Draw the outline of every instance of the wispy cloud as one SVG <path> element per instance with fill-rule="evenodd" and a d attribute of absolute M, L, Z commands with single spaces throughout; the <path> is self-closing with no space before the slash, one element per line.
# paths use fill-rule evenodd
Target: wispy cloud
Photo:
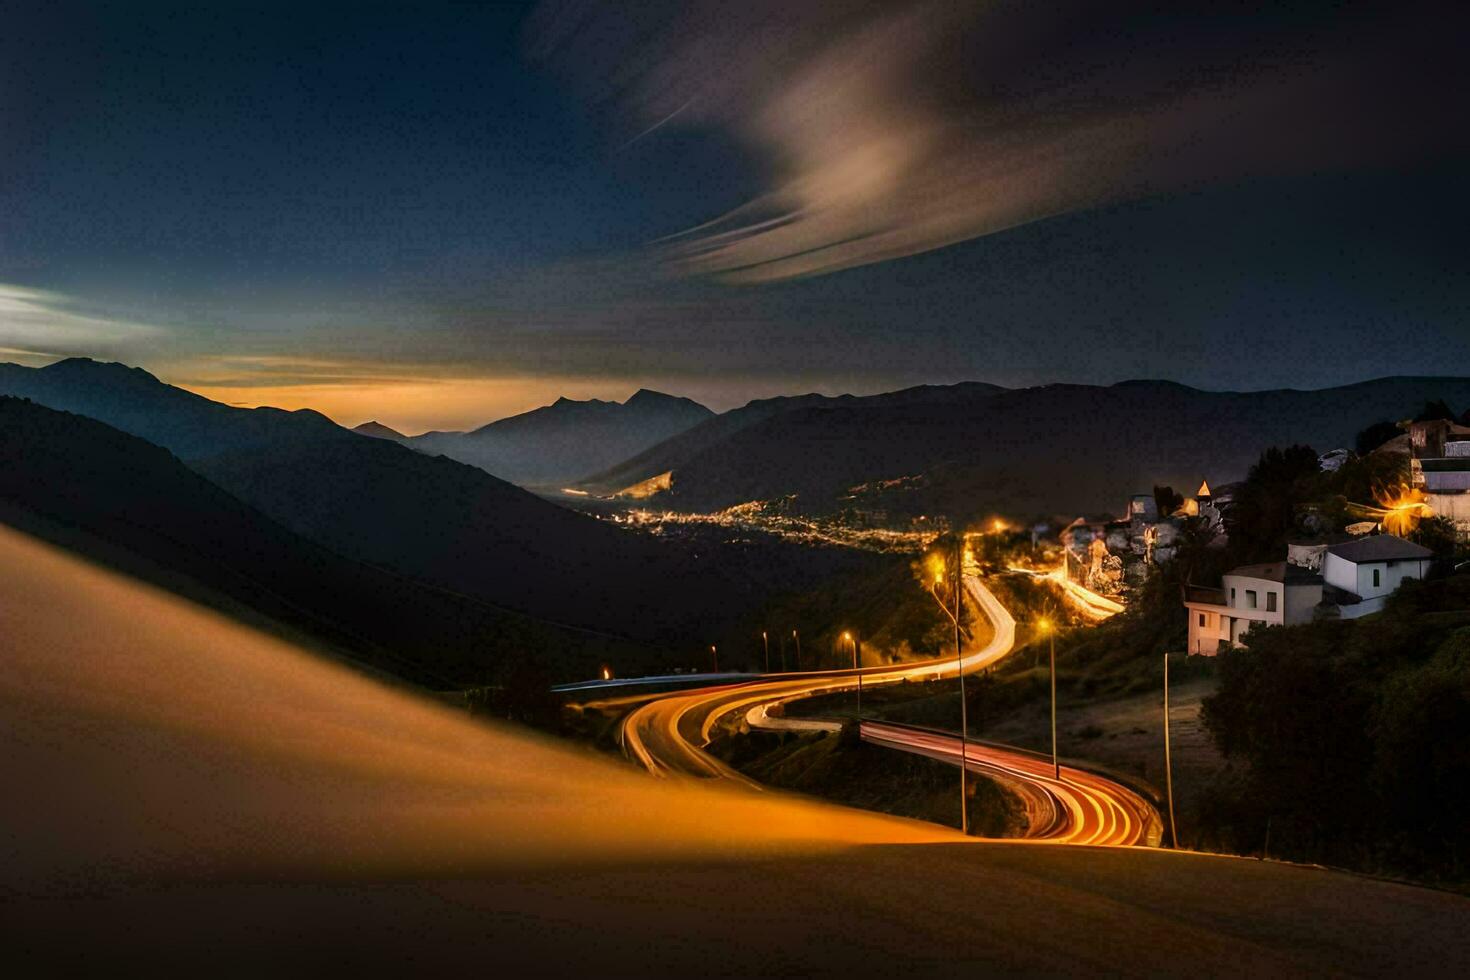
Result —
<path fill-rule="evenodd" d="M 1299 2 L 1261 13 L 1210 10 L 1211 5 L 978 3 L 955 0 L 837 0 L 807 4 L 762 0 L 736 5 L 710 0 L 648 3 L 633 10 L 578 0 L 545 3 L 531 25 L 532 53 L 580 86 L 593 102 L 622 111 L 632 131 L 687 125 L 728 129 L 767 164 L 772 177 L 766 191 L 738 209 L 658 243 L 679 268 L 738 281 L 769 281 L 822 273 L 920 252 L 1098 202 L 1268 169 L 1361 161 L 1366 154 L 1400 153 L 1427 131 L 1439 139 L 1447 127 L 1416 114 L 1436 88 L 1434 57 L 1410 56 L 1404 34 L 1421 41 L 1428 21 L 1411 11 L 1341 17 Z M 1392 59 L 1415 59 L 1405 72 Z"/>
<path fill-rule="evenodd" d="M 46 360 L 70 355 L 119 356 L 129 352 L 136 353 L 141 346 L 157 339 L 167 331 L 159 325 L 121 318 L 96 309 L 85 301 L 61 293 L 0 283 L 0 348 L 6 355 L 28 360 Z"/>

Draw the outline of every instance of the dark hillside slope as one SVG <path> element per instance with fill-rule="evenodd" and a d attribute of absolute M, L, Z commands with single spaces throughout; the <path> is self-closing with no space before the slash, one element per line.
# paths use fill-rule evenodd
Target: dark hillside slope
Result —
<path fill-rule="evenodd" d="M 639 655 L 657 663 L 650 650 L 536 620 L 343 557 L 297 535 L 190 470 L 169 452 L 97 421 L 13 398 L 0 398 L 0 519 L 207 603 L 223 596 L 268 620 L 306 633 L 363 662 L 432 688 L 487 682 L 518 662 L 533 662 L 558 676 L 589 677 L 604 662 L 626 663 Z"/>
<path fill-rule="evenodd" d="M 925 385 L 872 396 L 826 396 L 813 393 L 756 400 L 712 418 L 604 471 L 587 476 L 577 483 L 578 487 L 598 494 L 612 494 L 661 474 L 674 470 L 739 432 L 779 415 L 814 408 L 892 408 L 938 401 L 942 403 L 957 399 L 981 398 L 1006 389 L 983 383 L 971 382 L 948 386 Z"/>
<path fill-rule="evenodd" d="M 822 407 L 778 414 L 719 441 L 673 469 L 672 488 L 659 499 L 680 509 L 707 510 L 795 494 L 797 508 L 814 514 L 858 506 L 898 516 L 937 512 L 972 518 L 996 511 L 1023 515 L 1121 509 L 1128 495 L 1164 482 L 1192 490 L 1202 477 L 1221 482 L 1241 478 L 1265 446 L 1303 442 L 1321 451 L 1352 445 L 1355 432 L 1377 419 L 1410 417 L 1427 399 L 1442 398 L 1452 405 L 1470 404 L 1470 378 L 1391 378 L 1320 391 L 1206 392 L 1167 382 L 1131 382 L 1105 387 L 1059 385 L 877 408 Z M 889 488 L 876 483 L 913 477 Z"/>
<path fill-rule="evenodd" d="M 712 411 L 691 400 L 642 389 L 622 403 L 597 400 L 578 401 L 562 398 L 552 405 L 494 422 L 470 432 L 433 432 L 411 438 L 407 443 L 426 452 L 444 454 L 523 486 L 562 486 L 578 477 L 621 461 L 713 417 Z"/>
<path fill-rule="evenodd" d="M 74 359 L 36 370 L 7 364 L 0 373 L 0 395 L 21 389 L 46 406 L 89 416 L 167 448 L 222 488 L 294 531 L 345 556 L 376 564 L 534 616 L 647 639 L 682 638 L 732 599 L 717 564 L 707 558 L 696 590 L 688 560 L 674 549 L 557 506 L 471 466 L 420 453 L 391 441 L 357 435 L 315 413 L 230 408 L 167 385 L 140 370 Z"/>
<path fill-rule="evenodd" d="M 186 459 L 239 450 L 274 446 L 289 441 L 349 438 L 350 434 L 326 417 L 309 409 L 290 412 L 273 408 L 244 409 L 228 406 L 164 383 L 142 369 L 72 357 L 38 369 L 0 362 L 0 394 L 26 398 L 55 409 L 92 417 L 166 448 Z"/>

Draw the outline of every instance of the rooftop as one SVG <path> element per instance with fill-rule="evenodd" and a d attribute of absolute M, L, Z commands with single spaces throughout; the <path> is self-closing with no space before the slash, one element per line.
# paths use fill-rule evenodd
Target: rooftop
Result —
<path fill-rule="evenodd" d="M 1230 570 L 1226 575 L 1261 579 L 1288 584 L 1316 584 L 1322 582 L 1321 575 L 1301 566 L 1281 561 L 1242 566 Z"/>
<path fill-rule="evenodd" d="M 1350 562 L 1357 563 L 1405 560 L 1420 560 L 1432 557 L 1433 553 L 1430 549 L 1392 535 L 1380 534 L 1363 537 L 1353 541 L 1335 545 L 1327 549 L 1329 553 Z"/>

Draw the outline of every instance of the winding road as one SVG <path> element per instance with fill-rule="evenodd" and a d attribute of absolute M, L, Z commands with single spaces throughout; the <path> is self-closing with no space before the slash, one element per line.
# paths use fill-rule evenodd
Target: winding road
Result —
<path fill-rule="evenodd" d="M 769 711 L 777 705 L 819 695 L 855 690 L 860 673 L 864 687 L 922 680 L 935 680 L 983 669 L 1010 653 L 1015 641 L 1015 620 L 977 575 L 963 576 L 966 595 L 993 626 L 993 636 L 983 647 L 965 654 L 960 661 L 945 658 L 904 665 L 764 676 L 748 682 L 705 687 L 660 697 L 636 708 L 624 718 L 619 732 L 625 753 L 655 775 L 724 780 L 759 790 L 761 785 L 705 751 L 722 719 L 741 711 L 751 727 L 794 730 L 836 730 L 840 721 L 774 718 Z M 971 740 L 966 745 L 967 768 L 999 781 L 1020 798 L 1028 816 L 1028 838 L 1071 843 L 1130 845 L 1158 843 L 1161 823 L 1153 806 L 1136 792 L 1106 777 L 1065 766 L 1059 779 L 1053 779 L 1050 762 L 1021 751 Z M 864 740 L 959 765 L 960 743 L 957 735 L 865 721 L 861 727 Z"/>

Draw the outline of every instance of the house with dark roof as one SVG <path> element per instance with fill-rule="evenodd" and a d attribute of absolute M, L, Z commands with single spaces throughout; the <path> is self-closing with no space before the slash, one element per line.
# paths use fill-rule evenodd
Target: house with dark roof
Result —
<path fill-rule="evenodd" d="M 1236 567 L 1223 576 L 1221 588 L 1187 587 L 1183 596 L 1188 616 L 1188 654 L 1212 656 L 1223 648 L 1240 645 L 1243 634 L 1259 625 L 1298 625 L 1322 618 L 1355 618 L 1381 610 L 1387 597 L 1408 579 L 1422 579 L 1428 572 L 1432 554 L 1428 549 L 1393 536 L 1379 534 L 1337 544 L 1313 555 L 1320 560 L 1320 569 L 1288 560 Z"/>
<path fill-rule="evenodd" d="M 1336 603 L 1338 615 L 1344 618 L 1355 618 L 1381 610 L 1388 596 L 1408 579 L 1422 580 L 1429 570 L 1433 554 L 1430 549 L 1391 535 L 1380 534 L 1330 546 L 1322 558 L 1322 576 L 1326 584 L 1340 591 L 1344 598 Z"/>

